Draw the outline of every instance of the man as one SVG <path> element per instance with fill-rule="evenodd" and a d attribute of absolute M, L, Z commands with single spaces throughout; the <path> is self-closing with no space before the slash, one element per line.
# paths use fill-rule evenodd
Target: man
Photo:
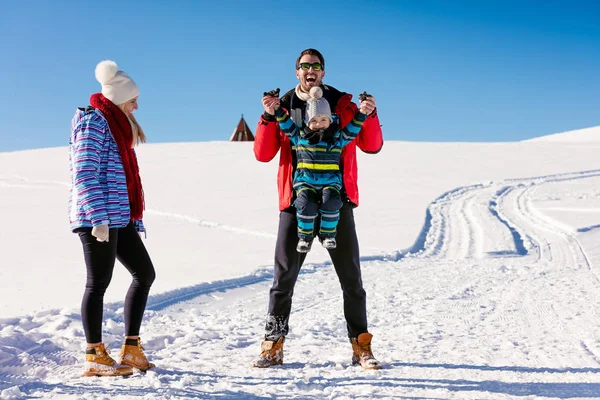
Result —
<path fill-rule="evenodd" d="M 294 198 L 292 179 L 296 164 L 296 155 L 288 138 L 279 128 L 274 112 L 272 97 L 267 93 L 262 100 L 265 111 L 257 126 L 254 145 L 255 156 L 259 162 L 270 162 L 280 150 L 278 180 L 280 219 L 275 253 L 274 280 L 270 294 L 265 336 L 261 346 L 262 352 L 254 363 L 255 367 L 266 367 L 283 364 L 283 345 L 287 332 L 294 286 L 307 253 L 296 252 L 298 242 L 296 209 L 293 204 Z M 343 178 L 342 196 L 344 203 L 340 211 L 337 236 L 337 247 L 328 250 L 343 291 L 344 311 L 349 336 L 353 351 L 352 362 L 366 369 L 380 369 L 381 365 L 372 354 L 371 347 L 372 335 L 367 331 L 366 294 L 362 285 L 358 242 L 352 210 L 358 203 L 356 146 L 366 153 L 378 153 L 383 145 L 382 133 L 373 97 L 368 97 L 367 102 L 372 111 L 365 121 L 357 138 L 343 149 L 340 162 Z M 279 103 L 297 125 L 301 126 L 304 119 L 310 88 L 318 86 L 323 89 L 323 96 L 329 103 L 334 113 L 339 115 L 341 128 L 345 126 L 354 118 L 357 107 L 351 100 L 352 96 L 322 83 L 325 72 L 325 63 L 322 54 L 313 48 L 302 51 L 296 63 L 296 75 L 300 83 L 282 97 Z"/>

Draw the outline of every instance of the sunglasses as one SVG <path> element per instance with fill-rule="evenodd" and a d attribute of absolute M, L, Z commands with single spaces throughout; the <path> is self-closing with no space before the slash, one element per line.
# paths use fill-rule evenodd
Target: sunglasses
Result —
<path fill-rule="evenodd" d="M 297 67 L 297 69 L 309 70 L 312 66 L 312 68 L 314 71 L 319 71 L 323 69 L 324 69 L 322 64 L 317 62 L 313 63 L 303 62 L 304 63 L 300 63 Z"/>

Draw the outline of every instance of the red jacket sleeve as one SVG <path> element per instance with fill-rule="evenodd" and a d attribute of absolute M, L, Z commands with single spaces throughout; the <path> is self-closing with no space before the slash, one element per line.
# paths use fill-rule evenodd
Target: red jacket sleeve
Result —
<path fill-rule="evenodd" d="M 376 153 L 380 151 L 383 145 L 383 139 L 382 132 L 376 109 L 366 119 L 359 134 L 356 139 L 356 144 L 363 152 L 370 153 Z M 338 102 L 336 109 L 336 113 L 340 114 L 340 122 L 342 127 L 346 126 L 352 119 L 358 108 L 351 100 L 352 96 L 346 93 Z"/>
<path fill-rule="evenodd" d="M 363 124 L 362 129 L 357 139 L 357 145 L 363 152 L 370 153 L 378 153 L 381 149 L 383 145 L 383 137 L 381 127 L 376 108 L 367 118 Z"/>
<path fill-rule="evenodd" d="M 257 126 L 254 144 L 254 152 L 257 160 L 263 162 L 268 162 L 273 159 L 281 147 L 279 127 L 277 121 L 266 121 L 262 115 Z"/>

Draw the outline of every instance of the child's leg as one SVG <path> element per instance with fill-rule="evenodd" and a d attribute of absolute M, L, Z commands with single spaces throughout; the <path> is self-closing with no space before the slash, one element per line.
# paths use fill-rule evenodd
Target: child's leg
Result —
<path fill-rule="evenodd" d="M 294 204 L 297 210 L 298 230 L 298 237 L 310 242 L 313 238 L 314 234 L 314 222 L 317 215 L 318 208 L 317 201 L 317 194 L 314 189 L 307 187 L 301 187 L 297 189 L 297 197 Z"/>
<path fill-rule="evenodd" d="M 340 193 L 335 187 L 327 187 L 323 189 L 322 196 L 322 203 L 320 211 L 321 217 L 319 236 L 323 239 L 326 238 L 335 238 L 337 225 L 339 220 L 339 211 L 342 207 L 342 203 Z"/>

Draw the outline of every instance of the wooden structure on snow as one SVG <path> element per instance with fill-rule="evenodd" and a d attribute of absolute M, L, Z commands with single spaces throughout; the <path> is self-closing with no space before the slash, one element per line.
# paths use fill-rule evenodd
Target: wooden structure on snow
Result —
<path fill-rule="evenodd" d="M 254 141 L 254 137 L 247 124 L 243 117 L 243 113 L 242 116 L 229 141 Z"/>

